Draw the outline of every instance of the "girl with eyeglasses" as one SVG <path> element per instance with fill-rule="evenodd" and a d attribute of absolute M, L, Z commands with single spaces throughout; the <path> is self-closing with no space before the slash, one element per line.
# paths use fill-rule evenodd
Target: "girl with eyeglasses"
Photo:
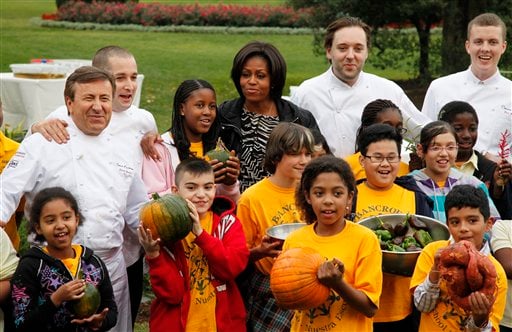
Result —
<path fill-rule="evenodd" d="M 400 154 L 402 138 L 396 129 L 387 124 L 373 124 L 363 129 L 360 133 L 357 143 L 360 149 L 359 163 L 366 172 L 366 179 L 357 185 L 357 190 L 353 202 L 353 211 L 354 221 L 358 222 L 366 218 L 378 215 L 402 213 L 417 214 L 432 217 L 432 208 L 427 197 L 417 186 L 413 178 L 406 176 L 397 178 L 400 161 Z M 373 331 L 417 331 L 418 322 L 414 318 L 413 311 L 412 298 L 409 291 L 410 277 L 396 275 L 384 273 L 383 280 L 383 288 L 379 308 L 374 318 Z"/>
<path fill-rule="evenodd" d="M 401 111 L 392 101 L 383 99 L 376 99 L 366 105 L 361 115 L 361 124 L 357 131 L 356 140 L 355 153 L 344 158 L 351 168 L 354 174 L 356 181 L 366 178 L 365 169 L 361 165 L 359 161 L 361 155 L 359 143 L 357 143 L 364 129 L 374 124 L 379 123 L 387 124 L 395 128 L 398 133 L 402 135 L 407 131 L 403 126 L 403 119 Z M 399 159 L 398 168 L 398 176 L 408 175 L 409 171 L 409 168 L 407 163 Z"/>
<path fill-rule="evenodd" d="M 428 124 L 421 130 L 420 137 L 420 143 L 417 144 L 417 150 L 418 156 L 422 158 L 426 166 L 422 169 L 411 172 L 411 175 L 415 180 L 419 188 L 428 196 L 433 200 L 434 204 L 433 212 L 434 218 L 446 224 L 445 208 L 444 207 L 445 197 L 455 185 L 467 184 L 482 188 L 489 199 L 491 214 L 494 220 L 501 219 L 493 201 L 489 196 L 489 193 L 485 184 L 473 176 L 467 175 L 453 168 L 458 153 L 457 136 L 456 132 L 449 123 L 442 121 L 435 121 Z"/>

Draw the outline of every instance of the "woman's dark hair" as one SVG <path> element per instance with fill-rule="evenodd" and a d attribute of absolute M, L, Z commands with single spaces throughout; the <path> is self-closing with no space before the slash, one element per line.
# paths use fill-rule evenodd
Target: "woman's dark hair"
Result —
<path fill-rule="evenodd" d="M 469 103 L 462 101 L 453 101 L 444 105 L 441 109 L 438 115 L 438 119 L 452 124 L 455 118 L 459 114 L 466 113 L 470 113 L 474 118 L 477 124 L 479 123 L 478 116 L 475 109 Z"/>
<path fill-rule="evenodd" d="M 437 120 L 429 123 L 422 128 L 420 135 L 420 144 L 422 148 L 424 153 L 426 153 L 432 141 L 436 136 L 447 133 L 451 133 L 457 140 L 457 135 L 455 131 L 452 126 L 448 123 L 444 121 Z"/>
<path fill-rule="evenodd" d="M 367 127 L 373 124 L 377 123 L 377 119 L 379 114 L 384 111 L 391 109 L 396 110 L 402 118 L 402 113 L 398 106 L 389 100 L 383 99 L 376 99 L 365 106 L 361 115 L 361 124 L 358 129 L 356 135 L 356 143 L 355 150 L 357 153 L 360 149 L 358 142 L 362 131 Z"/>
<path fill-rule="evenodd" d="M 287 69 L 285 60 L 277 48 L 273 45 L 269 43 L 257 41 L 253 41 L 242 47 L 235 56 L 233 62 L 231 73 L 231 78 L 241 98 L 245 100 L 240 83 L 240 79 L 244 66 L 249 59 L 255 57 L 261 57 L 265 59 L 269 68 L 270 80 L 271 87 L 270 90 L 270 95 L 273 100 L 277 100 L 281 98 L 285 83 Z"/>
<path fill-rule="evenodd" d="M 295 202 L 297 207 L 301 212 L 303 219 L 309 224 L 313 223 L 317 218 L 310 203 L 307 202 L 306 197 L 310 192 L 313 183 L 318 176 L 323 173 L 335 173 L 339 175 L 341 179 L 347 187 L 348 191 L 353 193 L 356 187 L 353 173 L 347 162 L 342 159 L 329 155 L 324 155 L 309 162 L 305 168 L 301 178 L 300 184 L 297 188 L 295 195 Z"/>
<path fill-rule="evenodd" d="M 198 79 L 194 80 L 184 80 L 177 89 L 174 98 L 172 120 L 172 125 L 169 131 L 171 132 L 180 160 L 185 160 L 191 156 L 190 147 L 190 142 L 186 136 L 185 129 L 184 116 L 182 116 L 180 110 L 183 103 L 185 103 L 192 93 L 200 89 L 206 88 L 211 90 L 215 93 L 213 86 L 205 80 Z M 220 132 L 220 122 L 216 114 L 216 116 L 208 132 L 202 135 L 203 148 L 204 152 L 214 149 Z"/>
<path fill-rule="evenodd" d="M 299 153 L 302 149 L 306 149 L 311 155 L 314 151 L 314 139 L 309 129 L 299 124 L 288 122 L 280 122 L 271 132 L 267 142 L 264 160 L 264 169 L 274 175 L 278 164 L 282 159 L 285 154 L 290 154 Z"/>
<path fill-rule="evenodd" d="M 30 230 L 36 234 L 36 225 L 39 225 L 42 211 L 43 207 L 48 203 L 52 201 L 61 199 L 67 202 L 76 215 L 79 219 L 78 221 L 79 225 L 83 223 L 84 219 L 79 209 L 77 201 L 73 195 L 68 191 L 61 187 L 50 187 L 40 190 L 35 196 L 32 202 L 30 209 L 29 217 L 30 221 Z M 36 240 L 41 241 L 45 240 L 43 236 L 38 234 L 36 236 Z"/>
<path fill-rule="evenodd" d="M 364 129 L 358 137 L 358 141 L 357 143 L 360 148 L 360 151 L 363 156 L 366 156 L 368 150 L 368 146 L 373 143 L 385 140 L 390 140 L 396 142 L 399 156 L 401 152 L 402 137 L 395 128 L 387 124 L 378 123 L 369 126 Z"/>

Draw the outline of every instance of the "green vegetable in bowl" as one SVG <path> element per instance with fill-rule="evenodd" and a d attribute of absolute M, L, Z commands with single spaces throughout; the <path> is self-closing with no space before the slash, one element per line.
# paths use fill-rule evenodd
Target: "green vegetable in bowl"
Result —
<path fill-rule="evenodd" d="M 375 230 L 374 232 L 377 236 L 377 237 L 383 241 L 387 241 L 392 239 L 393 237 L 391 233 L 387 230 Z"/>
<path fill-rule="evenodd" d="M 405 252 L 406 250 L 401 247 L 401 246 L 390 243 L 389 245 L 388 243 L 388 250 L 395 252 Z"/>
<path fill-rule="evenodd" d="M 414 232 L 414 237 L 421 247 L 424 247 L 431 242 L 433 242 L 433 240 L 431 236 L 428 231 L 426 231 L 421 229 Z"/>

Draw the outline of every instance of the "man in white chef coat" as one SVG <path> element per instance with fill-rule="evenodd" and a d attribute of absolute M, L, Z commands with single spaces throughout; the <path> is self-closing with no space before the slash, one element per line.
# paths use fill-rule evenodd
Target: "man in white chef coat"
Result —
<path fill-rule="evenodd" d="M 107 128 L 112 115 L 112 103 L 116 85 L 114 77 L 106 71 L 93 67 L 81 67 L 67 78 L 64 94 L 66 105 L 70 118 L 67 129 L 71 139 L 65 144 L 48 141 L 40 134 L 34 134 L 24 140 L 17 152 L 1 175 L 0 206 L 0 224 L 4 224 L 14 212 L 22 195 L 26 196 L 28 209 L 35 194 L 43 188 L 54 186 L 60 186 L 70 191 L 76 197 L 85 220 L 78 230 L 73 242 L 82 244 L 94 250 L 104 261 L 108 268 L 118 308 L 118 323 L 112 331 L 131 331 L 131 313 L 125 261 L 122 253 L 123 231 L 125 224 L 134 230 L 139 226 L 139 208 L 147 201 L 146 190 L 133 161 L 119 153 L 120 147 L 115 146 L 121 144 Z"/>
<path fill-rule="evenodd" d="M 137 62 L 133 54 L 126 49 L 115 45 L 104 46 L 96 52 L 92 60 L 92 65 L 110 72 L 114 76 L 116 83 L 116 90 L 113 97 L 112 118 L 108 126 L 113 138 L 122 143 L 117 145 L 118 152 L 122 153 L 128 159 L 136 164 L 136 170 L 140 175 L 143 159 L 143 155 L 140 146 L 140 140 L 146 132 L 158 132 L 153 114 L 132 104 L 138 88 L 137 80 L 138 72 Z M 134 324 L 143 292 L 143 257 L 137 234 L 126 226 L 123 232 L 124 241 L 123 246 L 123 252 L 128 271 L 132 320 L 132 325 Z M 49 140 L 54 140 L 59 143 L 66 143 L 70 138 L 66 128 L 69 119 L 66 107 L 62 106 L 50 114 L 46 119 L 35 124 L 31 128 L 32 132 L 39 132 Z"/>
<path fill-rule="evenodd" d="M 332 22 L 326 29 L 326 35 L 324 41 L 326 56 L 331 65 L 323 74 L 304 81 L 292 94 L 291 101 L 301 107 L 310 111 L 314 116 L 322 133 L 325 137 L 330 148 L 337 157 L 345 157 L 355 152 L 356 132 L 361 123 L 361 115 L 365 106 L 376 99 L 389 99 L 398 106 L 402 112 L 404 127 L 408 130 L 405 137 L 412 139 L 418 136 L 422 126 L 431 121 L 420 112 L 397 84 L 387 79 L 362 71 L 369 54 L 371 32 L 369 26 L 358 18 L 352 17 L 342 17 Z"/>

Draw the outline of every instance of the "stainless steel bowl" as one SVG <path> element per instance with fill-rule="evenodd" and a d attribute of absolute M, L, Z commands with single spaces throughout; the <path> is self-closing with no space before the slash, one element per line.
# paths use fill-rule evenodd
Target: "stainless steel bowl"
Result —
<path fill-rule="evenodd" d="M 294 231 L 307 225 L 306 223 L 287 223 L 289 224 L 284 224 L 278 225 L 271 227 L 266 230 L 266 234 L 274 241 L 272 242 L 279 242 L 283 243 L 290 233 Z"/>
<path fill-rule="evenodd" d="M 405 276 L 412 276 L 420 251 L 410 252 L 395 252 L 386 250 L 382 250 L 383 256 L 382 266 L 383 272 Z M 446 225 L 434 219 L 425 216 L 415 215 L 415 217 L 426 224 L 428 228 L 428 230 L 434 241 L 441 240 L 445 240 L 449 239 L 450 235 L 449 231 Z M 403 222 L 406 216 L 405 214 L 391 214 L 387 215 L 382 215 L 378 216 L 382 221 L 394 225 Z M 380 223 L 377 217 L 369 217 L 359 222 L 363 225 L 373 230 L 380 228 Z"/>

